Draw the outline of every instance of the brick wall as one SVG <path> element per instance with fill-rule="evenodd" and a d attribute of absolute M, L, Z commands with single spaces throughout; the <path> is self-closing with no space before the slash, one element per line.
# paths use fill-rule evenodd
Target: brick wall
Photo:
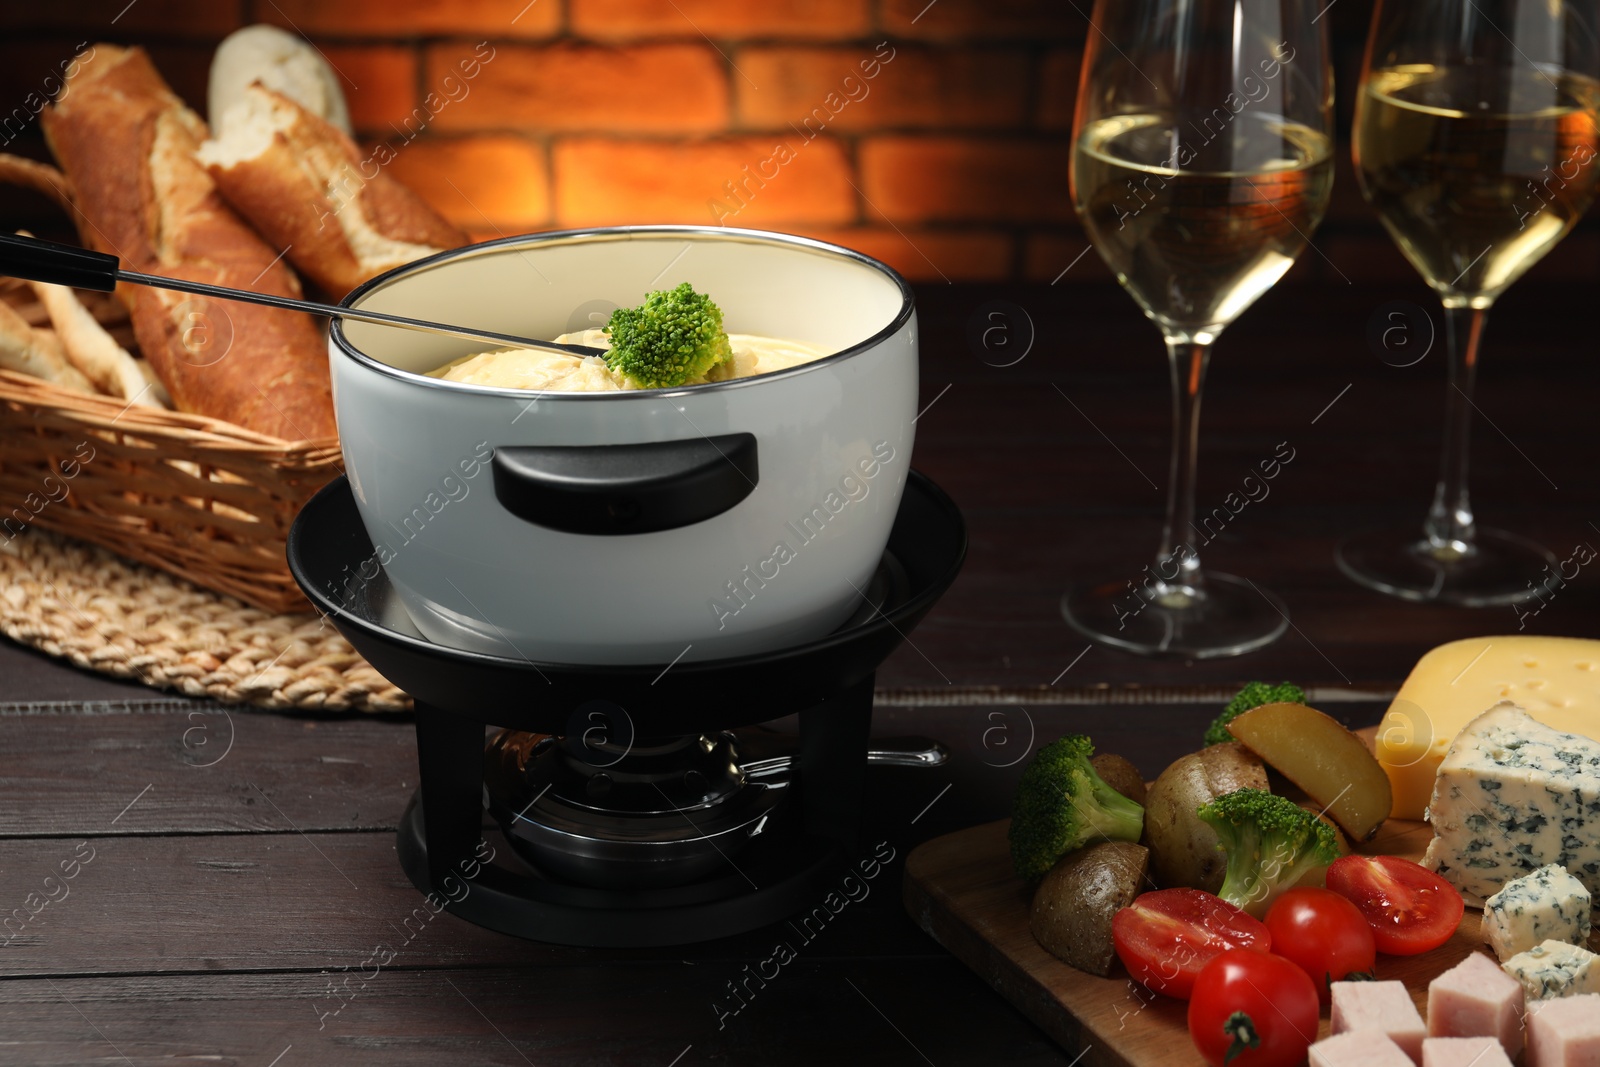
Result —
<path fill-rule="evenodd" d="M 819 235 L 882 257 L 915 279 L 1103 281 L 1109 276 L 1076 227 L 1067 187 L 1068 138 L 1089 0 L 532 0 L 133 0 L 0 0 L 0 113 L 27 98 L 82 39 L 144 44 L 178 91 L 202 109 L 210 51 L 228 31 L 257 20 L 278 24 L 311 38 L 341 73 L 361 139 L 391 144 L 394 171 L 449 217 L 479 237 L 561 227 L 640 222 L 725 223 Z M 1330 215 L 1292 276 L 1306 280 L 1415 278 L 1361 201 L 1344 151 Z M 1372 0 L 1342 0 L 1329 10 L 1345 126 Z M 1539 275 L 1600 278 L 1600 233 L 1589 225 L 1556 250 Z M 44 206 L 0 189 L 0 222 L 38 224 Z M 43 145 L 31 128 L 8 149 L 42 156 Z M 460 64 L 486 58 L 467 79 Z"/>

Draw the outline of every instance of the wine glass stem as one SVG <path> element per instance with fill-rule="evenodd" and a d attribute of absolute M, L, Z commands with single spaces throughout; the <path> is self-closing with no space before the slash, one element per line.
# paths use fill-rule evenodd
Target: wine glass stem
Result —
<path fill-rule="evenodd" d="M 1187 339 L 1168 337 L 1166 341 L 1172 382 L 1173 437 L 1170 468 L 1167 517 L 1160 548 L 1155 561 L 1154 574 L 1170 596 L 1181 601 L 1203 592 L 1204 584 L 1197 550 L 1198 534 L 1193 524 L 1194 513 L 1198 428 L 1204 379 L 1209 360 L 1210 344 Z"/>
<path fill-rule="evenodd" d="M 1434 499 L 1425 526 L 1428 543 L 1436 554 L 1455 556 L 1471 552 L 1474 537 L 1474 520 L 1468 493 L 1468 455 L 1473 406 L 1472 398 L 1479 346 L 1487 315 L 1487 309 L 1447 305 L 1445 309 L 1449 360 L 1445 431 L 1441 472 Z"/>

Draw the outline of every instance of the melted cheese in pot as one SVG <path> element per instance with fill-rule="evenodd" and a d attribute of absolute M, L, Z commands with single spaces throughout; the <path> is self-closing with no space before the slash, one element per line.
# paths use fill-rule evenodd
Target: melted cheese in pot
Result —
<path fill-rule="evenodd" d="M 609 368 L 601 357 L 584 357 L 546 350 L 521 349 L 487 352 L 463 357 L 431 372 L 429 376 L 471 384 L 518 389 L 550 391 L 602 391 L 629 390 L 639 388 Z M 728 334 L 734 358 L 712 369 L 705 377 L 689 380 L 688 385 L 704 384 L 777 371 L 815 360 L 830 353 L 809 343 L 745 334 Z M 559 335 L 555 342 L 610 348 L 609 337 L 599 328 Z"/>

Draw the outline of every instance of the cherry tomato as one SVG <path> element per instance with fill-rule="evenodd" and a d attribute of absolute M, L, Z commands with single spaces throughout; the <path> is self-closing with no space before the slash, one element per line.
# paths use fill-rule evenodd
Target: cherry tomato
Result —
<path fill-rule="evenodd" d="M 1184 1000 L 1189 997 L 1198 973 L 1213 957 L 1230 948 L 1255 948 L 1266 952 L 1272 945 L 1266 925 L 1212 894 L 1188 887 L 1145 892 L 1112 918 L 1112 934 L 1117 953 L 1132 977 L 1153 991 Z"/>
<path fill-rule="evenodd" d="M 1429 951 L 1447 942 L 1461 923 L 1465 905 L 1459 892 L 1440 876 L 1416 863 L 1398 857 L 1350 855 L 1337 860 L 1327 871 L 1326 887 L 1351 901 L 1361 912 L 1373 932 L 1377 950 L 1394 955 L 1411 955 Z"/>
<path fill-rule="evenodd" d="M 1212 1067 L 1295 1067 L 1306 1060 L 1309 1046 L 1317 1037 L 1319 1006 L 1317 992 L 1309 976 L 1295 964 L 1280 956 L 1252 949 L 1234 949 L 1219 954 L 1204 966 L 1196 981 L 1187 1014 L 1188 1029 L 1198 1051 Z"/>
<path fill-rule="evenodd" d="M 1341 980 L 1353 973 L 1370 975 L 1374 968 L 1376 952 L 1372 932 L 1360 910 L 1339 894 L 1323 888 L 1302 887 L 1289 890 L 1280 895 L 1268 910 L 1265 921 L 1272 938 L 1272 951 L 1292 961 L 1312 977 L 1320 1000 L 1325 1004 L 1331 999 L 1331 982 Z"/>

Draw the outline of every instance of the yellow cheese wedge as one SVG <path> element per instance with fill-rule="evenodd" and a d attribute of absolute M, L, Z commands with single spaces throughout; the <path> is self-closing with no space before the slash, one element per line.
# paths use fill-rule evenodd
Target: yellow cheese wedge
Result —
<path fill-rule="evenodd" d="M 1421 658 L 1394 699 L 1377 733 L 1376 754 L 1393 785 L 1393 817 L 1421 820 L 1433 789 L 1435 776 L 1450 744 L 1464 725 L 1501 701 L 1508 699 L 1551 728 L 1600 740 L 1600 640 L 1523 636 L 1492 636 L 1455 641 L 1435 648 Z"/>

